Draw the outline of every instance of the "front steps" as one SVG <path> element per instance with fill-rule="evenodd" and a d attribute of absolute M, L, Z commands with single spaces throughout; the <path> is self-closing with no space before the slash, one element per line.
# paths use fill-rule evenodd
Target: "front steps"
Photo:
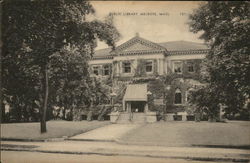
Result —
<path fill-rule="evenodd" d="M 133 115 L 132 122 L 135 123 L 146 123 L 146 114 L 144 113 L 133 113 Z"/>
<path fill-rule="evenodd" d="M 116 122 L 117 123 L 146 123 L 146 114 L 144 113 L 126 113 L 122 112 L 122 114 L 121 112 Z"/>
<path fill-rule="evenodd" d="M 130 113 L 125 113 L 121 112 L 119 115 L 118 119 L 117 119 L 116 123 L 129 123 L 130 121 Z"/>

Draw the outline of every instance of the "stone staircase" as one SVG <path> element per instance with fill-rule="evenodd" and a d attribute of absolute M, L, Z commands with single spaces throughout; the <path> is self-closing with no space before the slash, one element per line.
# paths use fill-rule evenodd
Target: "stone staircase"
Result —
<path fill-rule="evenodd" d="M 133 113 L 132 122 L 135 123 L 146 123 L 146 117 L 145 113 Z"/>
<path fill-rule="evenodd" d="M 120 112 L 120 114 L 116 122 L 117 123 L 130 123 L 131 122 L 130 119 L 130 113 L 124 112 Z"/>
<path fill-rule="evenodd" d="M 131 116 L 131 113 L 121 112 L 116 122 L 117 123 L 146 123 L 146 117 L 145 113 L 133 113 Z"/>

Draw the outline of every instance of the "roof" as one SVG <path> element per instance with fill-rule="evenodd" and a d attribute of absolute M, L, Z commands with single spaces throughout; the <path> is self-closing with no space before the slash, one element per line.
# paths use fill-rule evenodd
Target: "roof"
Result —
<path fill-rule="evenodd" d="M 96 50 L 94 54 L 94 56 L 105 56 L 109 55 L 109 54 L 112 50 L 112 48 L 106 48 L 104 49 Z"/>
<path fill-rule="evenodd" d="M 168 42 L 156 43 L 149 41 L 140 37 L 137 36 L 133 38 L 122 44 L 117 47 L 115 51 L 120 51 L 127 47 L 136 42 L 141 42 L 155 48 L 158 48 L 159 50 L 163 50 L 165 49 L 170 52 L 173 52 L 174 55 L 176 51 L 178 53 L 181 51 L 183 52 L 179 54 L 181 54 L 186 51 L 192 51 L 203 50 L 207 50 L 208 48 L 208 46 L 206 44 L 188 41 L 172 41 Z M 112 51 L 112 48 L 104 48 L 106 49 L 102 49 L 95 51 L 94 57 L 101 58 L 109 56 L 113 56 L 109 53 Z M 130 52 L 132 52 L 131 50 Z"/>
<path fill-rule="evenodd" d="M 147 84 L 130 84 L 128 85 L 127 86 L 126 90 L 123 100 L 126 101 L 147 101 Z"/>
<path fill-rule="evenodd" d="M 158 44 L 164 47 L 169 51 L 176 51 L 191 50 L 195 50 L 208 49 L 208 46 L 204 44 L 200 43 L 193 42 L 189 41 L 170 41 L 172 42 L 168 42 L 158 43 Z"/>

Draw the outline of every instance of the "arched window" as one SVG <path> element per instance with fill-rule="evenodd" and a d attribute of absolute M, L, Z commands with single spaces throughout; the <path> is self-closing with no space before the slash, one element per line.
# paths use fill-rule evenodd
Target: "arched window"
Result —
<path fill-rule="evenodd" d="M 182 104 L 182 96 L 181 91 L 178 87 L 175 92 L 175 101 L 174 99 L 175 104 Z"/>

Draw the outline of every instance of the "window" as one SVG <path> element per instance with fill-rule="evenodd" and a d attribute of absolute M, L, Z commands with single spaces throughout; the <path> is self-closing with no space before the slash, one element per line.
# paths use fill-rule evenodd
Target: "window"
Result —
<path fill-rule="evenodd" d="M 153 65 L 152 61 L 147 61 L 146 64 L 146 72 L 152 72 L 153 70 Z"/>
<path fill-rule="evenodd" d="M 110 72 L 109 67 L 108 65 L 104 65 L 103 70 L 104 72 L 103 73 L 105 76 L 110 74 L 109 70 Z"/>
<path fill-rule="evenodd" d="M 194 72 L 194 66 L 192 62 L 188 62 L 187 64 L 188 72 Z"/>
<path fill-rule="evenodd" d="M 94 66 L 93 68 L 93 72 L 95 75 L 99 75 L 99 67 L 98 66 Z"/>
<path fill-rule="evenodd" d="M 124 62 L 123 65 L 123 73 L 131 73 L 131 63 L 129 62 Z"/>
<path fill-rule="evenodd" d="M 182 104 L 182 95 L 180 89 L 176 89 L 175 94 L 175 99 L 174 100 L 175 104 Z"/>
<path fill-rule="evenodd" d="M 177 73 L 182 73 L 182 62 L 174 62 L 174 72 Z"/>

